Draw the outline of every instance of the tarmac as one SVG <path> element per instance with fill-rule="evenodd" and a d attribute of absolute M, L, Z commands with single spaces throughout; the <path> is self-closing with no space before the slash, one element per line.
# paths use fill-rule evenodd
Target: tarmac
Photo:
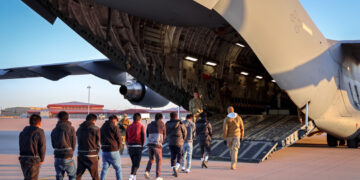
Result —
<path fill-rule="evenodd" d="M 170 161 L 167 157 L 163 159 L 162 172 L 163 179 L 192 179 L 196 180 L 229 179 L 329 179 L 360 179 L 360 175 L 358 169 L 360 166 L 360 153 L 359 149 L 349 149 L 345 147 L 332 148 L 326 147 L 326 135 L 322 135 L 305 138 L 292 146 L 273 153 L 269 159 L 259 164 L 251 163 L 238 163 L 237 170 L 230 170 L 230 162 L 218 161 L 211 161 L 208 163 L 209 169 L 202 169 L 200 165 L 200 160 L 194 158 L 190 174 L 180 173 L 178 178 L 173 177 L 170 165 Z M 0 119 L 0 179 L 23 179 L 21 169 L 18 160 L 18 135 L 20 131 L 27 123 L 27 119 Z M 40 170 L 40 179 L 55 179 L 55 173 L 53 163 L 54 162 L 50 142 L 48 139 L 48 146 L 45 161 Z M 122 167 L 123 179 L 127 179 L 130 173 L 131 161 L 127 154 L 122 155 Z M 141 166 L 138 172 L 137 180 L 145 179 L 144 174 L 145 168 L 148 158 L 147 156 L 142 156 Z M 46 132 L 47 136 L 56 123 L 53 118 L 48 120 L 43 120 L 43 127 Z M 106 179 L 116 179 L 114 171 L 111 167 Z M 83 120 L 71 120 L 74 126 L 77 127 Z M 151 172 L 151 179 L 155 179 L 155 163 Z M 83 179 L 91 179 L 88 173 L 84 173 Z M 99 172 L 102 166 L 100 157 Z M 100 126 L 103 122 L 99 121 L 96 124 Z"/>

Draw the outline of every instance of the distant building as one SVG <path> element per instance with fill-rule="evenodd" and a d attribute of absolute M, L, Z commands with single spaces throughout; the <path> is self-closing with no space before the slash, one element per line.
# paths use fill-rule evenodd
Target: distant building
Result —
<path fill-rule="evenodd" d="M 124 117 L 122 116 L 126 113 L 128 117 L 131 121 L 133 116 L 136 113 L 140 113 L 144 120 L 151 120 L 155 119 L 155 113 L 162 113 L 164 117 L 162 118 L 165 120 L 170 119 L 170 112 L 178 112 L 178 108 L 172 108 L 164 110 L 140 109 L 131 108 L 124 110 L 111 110 L 103 109 L 104 105 L 95 104 L 91 104 L 80 102 L 73 101 L 73 102 L 58 103 L 54 104 L 50 104 L 45 108 L 30 109 L 26 111 L 28 118 L 32 114 L 37 114 L 44 118 L 55 118 L 60 111 L 65 111 L 69 113 L 71 119 L 85 119 L 88 114 L 88 107 L 91 113 L 98 115 L 99 119 L 104 119 L 108 117 L 113 114 Z M 189 112 L 181 107 L 180 112 L 180 119 L 184 119 Z"/>
<path fill-rule="evenodd" d="M 52 118 L 56 117 L 59 112 L 64 111 L 68 112 L 70 116 L 70 118 L 76 119 L 77 118 L 85 119 L 88 114 L 88 109 L 90 110 L 89 112 L 95 114 L 99 116 L 99 118 L 105 118 L 113 114 L 120 115 L 122 111 L 103 109 L 105 105 L 91 104 L 80 102 L 72 101 L 74 102 L 69 102 L 53 104 L 49 104 L 46 109 L 38 110 L 31 110 L 27 111 L 28 116 L 31 114 L 38 114 L 43 117 L 45 118 L 47 117 Z"/>
<path fill-rule="evenodd" d="M 27 111 L 32 110 L 39 110 L 39 111 L 45 108 L 29 107 L 10 107 L 12 108 L 8 108 L 1 110 L 1 116 L 12 117 L 26 117 Z"/>

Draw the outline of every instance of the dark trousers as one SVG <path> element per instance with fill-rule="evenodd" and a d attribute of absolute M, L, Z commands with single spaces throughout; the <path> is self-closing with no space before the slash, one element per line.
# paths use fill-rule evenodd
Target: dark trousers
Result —
<path fill-rule="evenodd" d="M 19 159 L 21 166 L 22 171 L 24 176 L 24 180 L 37 180 L 39 175 L 40 169 L 40 158 L 36 157 L 20 157 Z"/>
<path fill-rule="evenodd" d="M 150 145 L 148 149 L 149 153 L 149 160 L 147 164 L 146 171 L 150 172 L 152 164 L 154 163 L 154 156 L 156 160 L 156 177 L 160 177 L 161 175 L 162 156 L 162 148 L 160 147 L 152 147 Z"/>
<path fill-rule="evenodd" d="M 89 157 L 81 155 L 79 155 L 78 158 L 78 166 L 76 174 L 76 180 L 80 180 L 82 176 L 87 168 L 93 180 L 99 180 L 98 165 L 98 157 Z"/>
<path fill-rule="evenodd" d="M 172 167 L 176 165 L 176 163 L 182 164 L 181 163 L 181 162 L 183 158 L 183 146 L 181 146 L 169 145 L 169 147 L 171 154 L 171 165 Z"/>
<path fill-rule="evenodd" d="M 210 156 L 211 148 L 211 142 L 209 141 L 203 141 L 205 142 L 200 142 L 200 146 L 201 156 L 203 159 L 205 156 L 205 151 L 207 154 L 207 156 Z"/>
<path fill-rule="evenodd" d="M 136 173 L 140 165 L 141 158 L 142 156 L 142 152 L 143 148 L 141 147 L 128 147 L 128 152 L 130 156 L 132 162 L 131 173 L 132 175 L 136 175 Z"/>

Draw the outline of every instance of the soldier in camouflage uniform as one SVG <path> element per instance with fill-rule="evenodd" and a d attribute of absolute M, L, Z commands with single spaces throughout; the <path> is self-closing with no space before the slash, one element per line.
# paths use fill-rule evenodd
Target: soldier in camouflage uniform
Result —
<path fill-rule="evenodd" d="M 197 90 L 194 90 L 193 95 L 194 96 L 189 102 L 189 109 L 192 115 L 193 115 L 193 120 L 195 124 L 197 119 L 197 118 L 203 111 L 203 103 L 201 99 L 199 98 L 199 94 Z"/>
<path fill-rule="evenodd" d="M 118 125 L 120 129 L 121 137 L 122 138 L 120 149 L 120 153 L 122 156 L 125 146 L 125 142 L 126 130 L 127 128 L 130 124 L 130 122 L 128 118 L 127 119 L 127 114 L 124 114 L 124 118 L 122 118 Z"/>

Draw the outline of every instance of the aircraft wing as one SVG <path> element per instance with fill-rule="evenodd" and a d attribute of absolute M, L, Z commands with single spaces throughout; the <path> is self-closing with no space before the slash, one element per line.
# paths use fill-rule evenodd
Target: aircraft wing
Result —
<path fill-rule="evenodd" d="M 125 84 L 126 80 L 126 72 L 122 69 L 118 68 L 107 59 L 103 59 L 99 60 L 94 60 L 75 62 L 44 65 L 33 66 L 3 69 L 0 69 L 0 79 L 13 79 L 26 78 L 43 77 L 52 81 L 56 81 L 70 75 L 80 75 L 91 74 L 103 79 L 107 80 L 111 83 L 121 85 Z"/>

